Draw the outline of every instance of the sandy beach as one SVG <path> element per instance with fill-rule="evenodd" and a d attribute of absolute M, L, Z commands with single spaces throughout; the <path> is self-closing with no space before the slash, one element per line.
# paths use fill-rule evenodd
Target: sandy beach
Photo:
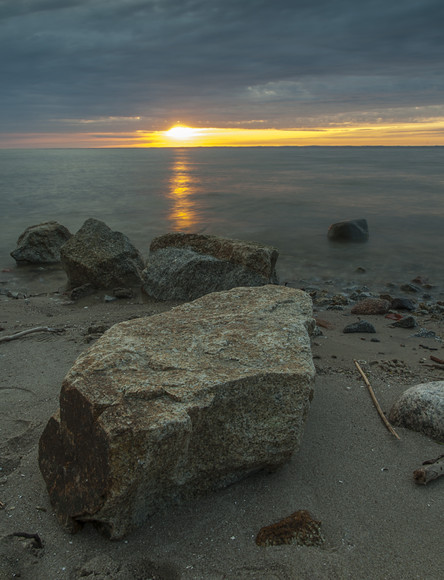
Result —
<path fill-rule="evenodd" d="M 416 485 L 411 474 L 424 462 L 443 454 L 443 446 L 418 433 L 397 427 L 400 441 L 387 431 L 353 362 L 359 360 L 386 414 L 401 393 L 417 383 L 444 379 L 444 372 L 430 361 L 431 354 L 444 359 L 444 343 L 433 338 L 412 337 L 413 329 L 393 328 L 383 315 L 362 316 L 376 327 L 376 334 L 343 334 L 343 328 L 360 317 L 350 313 L 350 304 L 339 310 L 315 308 L 314 316 L 322 321 L 322 335 L 313 338 L 312 350 L 317 372 L 314 397 L 300 450 L 292 457 L 291 461 L 273 474 L 259 473 L 226 489 L 156 514 L 123 540 L 111 542 L 89 525 L 73 536 L 60 527 L 53 512 L 37 462 L 38 440 L 48 419 L 57 408 L 62 379 L 75 360 L 99 334 L 100 329 L 132 317 L 147 316 L 170 309 L 178 303 L 159 303 L 141 297 L 104 302 L 104 292 L 72 303 L 63 295 L 64 273 L 57 271 L 46 273 L 36 271 L 27 299 L 0 295 L 0 337 L 38 326 L 49 326 L 59 332 L 37 332 L 12 341 L 0 343 L 0 424 L 1 428 L 0 515 L 0 578 L 47 580 L 86 578 L 102 579 L 271 580 L 314 579 L 442 579 L 444 564 L 444 477 L 423 486 Z M 298 510 L 309 510 L 315 519 L 321 521 L 326 542 L 321 546 L 256 546 L 255 539 L 260 528 L 280 520 Z M 419 326 L 444 337 L 443 317 L 415 313 Z M 18 284 L 13 271 L 1 273 L 2 288 Z"/>

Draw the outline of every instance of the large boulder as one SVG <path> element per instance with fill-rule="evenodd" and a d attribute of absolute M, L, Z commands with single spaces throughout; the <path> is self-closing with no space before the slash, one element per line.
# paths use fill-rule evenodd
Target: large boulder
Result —
<path fill-rule="evenodd" d="M 211 292 L 227 290 L 241 286 L 259 286 L 278 282 L 275 267 L 278 256 L 277 248 L 256 243 L 200 234 L 171 233 L 155 238 L 151 244 L 147 268 L 143 271 L 143 289 L 145 293 L 159 300 L 193 300 Z"/>
<path fill-rule="evenodd" d="M 144 261 L 138 250 L 134 247 L 126 236 L 120 232 L 112 231 L 106 224 L 93 218 L 86 220 L 80 230 L 61 248 L 61 255 L 62 265 L 68 277 L 69 287 L 75 288 L 88 283 L 95 288 L 110 288 L 122 286 L 141 286 L 141 274 L 145 265 Z"/>
<path fill-rule="evenodd" d="M 420 432 L 431 438 L 444 443 L 444 381 L 436 381 L 429 383 L 419 384 L 410 388 L 402 394 L 393 406 L 389 415 L 389 420 L 395 425 L 408 428 L 412 430 Z"/>
<path fill-rule="evenodd" d="M 330 225 L 327 235 L 331 241 L 348 242 L 363 242 L 367 241 L 369 237 L 368 224 L 366 219 L 354 219 L 356 220 L 351 220 L 339 222 Z"/>
<path fill-rule="evenodd" d="M 55 221 L 50 221 L 28 227 L 19 237 L 17 243 L 17 248 L 9 254 L 18 262 L 37 264 L 44 264 L 57 263 L 61 261 L 60 251 L 61 247 L 70 239 L 71 234 L 67 228 Z"/>
<path fill-rule="evenodd" d="M 230 291 L 210 294 L 161 314 L 120 323 L 112 327 L 88 350 L 78 358 L 64 380 L 60 397 L 60 409 L 49 421 L 40 439 L 39 464 L 54 508 L 61 522 L 73 531 L 84 522 L 94 522 L 110 538 L 119 538 L 159 509 L 208 490 L 222 488 L 258 470 L 275 468 L 288 460 L 299 445 L 313 392 L 314 367 L 311 354 L 309 334 L 315 327 L 310 297 L 302 291 L 270 285 L 258 288 L 237 288 Z"/>

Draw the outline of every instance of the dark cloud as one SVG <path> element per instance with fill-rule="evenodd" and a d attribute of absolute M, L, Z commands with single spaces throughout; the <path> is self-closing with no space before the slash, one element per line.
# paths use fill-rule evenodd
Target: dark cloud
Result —
<path fill-rule="evenodd" d="M 439 0 L 368 0 L 364 3 L 348 0 L 65 0 L 0 0 L 0 40 L 2 89 L 0 99 L 0 121 L 4 131 L 65 130 L 63 119 L 82 120 L 108 117 L 141 117 L 140 129 L 162 129 L 173 120 L 225 126 L 232 124 L 264 119 L 269 126 L 286 127 L 315 124 L 317 119 L 334 119 L 347 113 L 355 117 L 372 112 L 387 118 L 401 118 L 405 108 L 424 107 L 424 115 L 429 115 L 428 107 L 441 105 L 444 84 L 442 69 L 444 54 L 444 4 Z"/>

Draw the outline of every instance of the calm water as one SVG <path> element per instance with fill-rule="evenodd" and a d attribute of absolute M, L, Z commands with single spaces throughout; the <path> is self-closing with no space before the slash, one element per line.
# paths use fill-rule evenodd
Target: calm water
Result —
<path fill-rule="evenodd" d="M 111 228 L 125 233 L 146 258 L 151 238 L 169 231 L 202 232 L 272 244 L 280 250 L 278 269 L 281 281 L 316 277 L 350 279 L 365 282 L 407 281 L 418 275 L 428 277 L 431 283 L 444 286 L 443 250 L 444 202 L 444 148 L 291 148 L 246 148 L 111 150 L 0 150 L 0 269 L 16 266 L 8 253 L 15 248 L 18 235 L 28 226 L 49 220 L 58 220 L 74 233 L 89 216 L 105 221 Z M 371 240 L 366 244 L 338 245 L 327 242 L 326 231 L 332 222 L 361 217 L 368 219 Z M 365 268 L 366 274 L 354 274 L 357 267 Z"/>

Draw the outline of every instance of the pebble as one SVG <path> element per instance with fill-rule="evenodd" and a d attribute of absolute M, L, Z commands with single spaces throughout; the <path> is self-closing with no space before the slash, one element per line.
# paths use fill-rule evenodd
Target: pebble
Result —
<path fill-rule="evenodd" d="M 417 325 L 416 319 L 412 316 L 406 316 L 397 321 L 396 321 L 390 325 L 391 327 L 408 328 L 415 328 Z"/>
<path fill-rule="evenodd" d="M 370 323 L 366 321 L 359 321 L 346 326 L 343 330 L 343 333 L 375 333 L 376 331 L 375 327 Z"/>
<path fill-rule="evenodd" d="M 351 309 L 351 313 L 354 314 L 370 315 L 375 314 L 386 314 L 390 307 L 390 303 L 386 300 L 378 298 L 367 298 L 360 301 Z"/>
<path fill-rule="evenodd" d="M 412 300 L 405 298 L 396 298 L 392 300 L 391 304 L 391 308 L 395 310 L 408 310 L 410 311 L 415 310 L 415 306 Z"/>

